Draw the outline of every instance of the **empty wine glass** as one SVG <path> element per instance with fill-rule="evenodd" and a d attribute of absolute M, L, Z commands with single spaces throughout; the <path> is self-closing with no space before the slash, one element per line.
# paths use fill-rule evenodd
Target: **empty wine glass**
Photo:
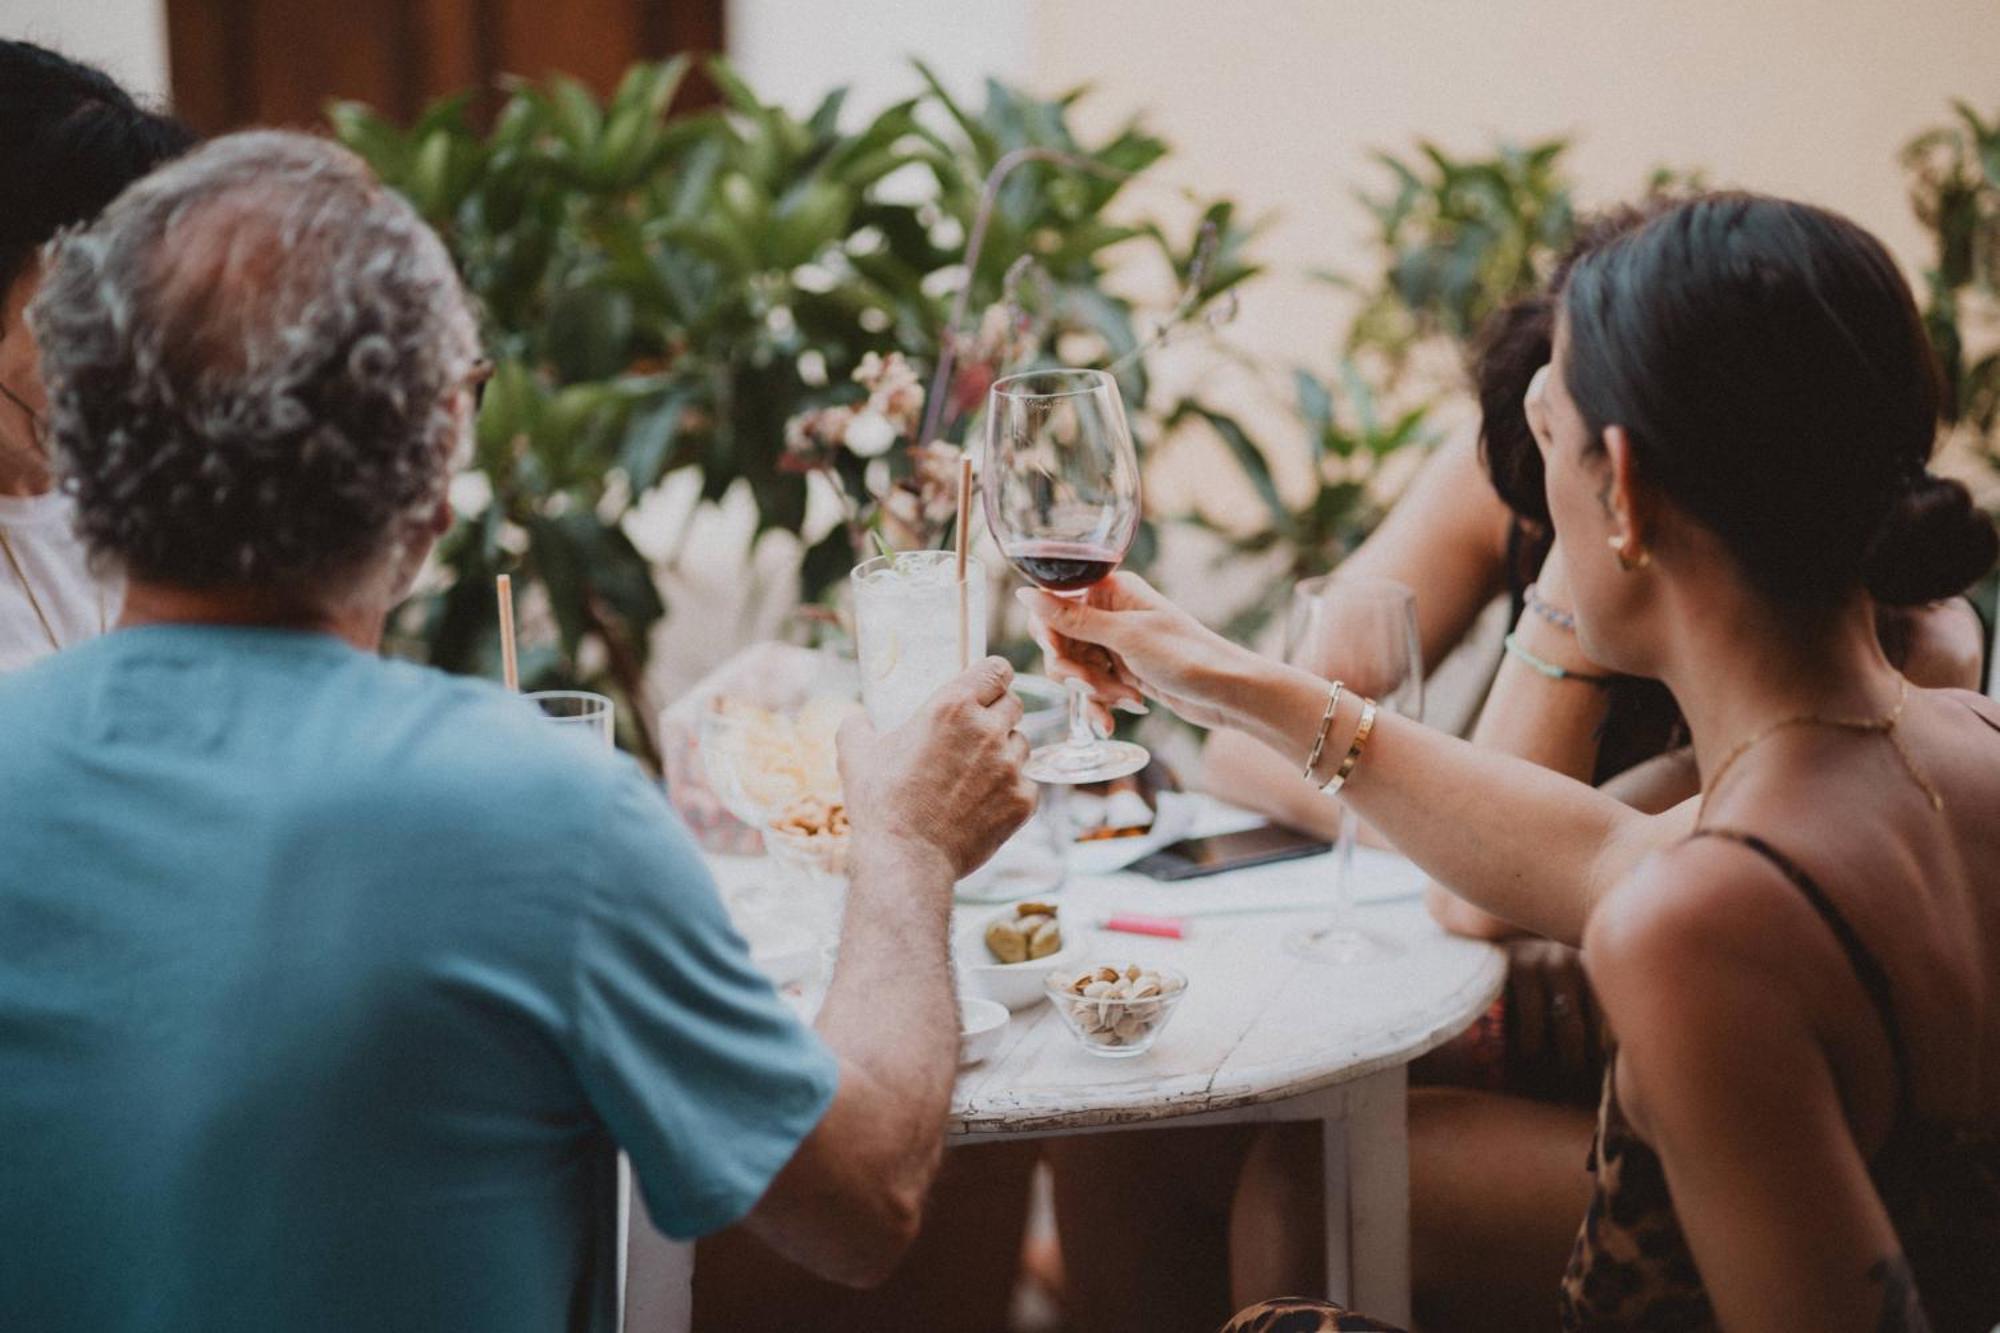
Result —
<path fill-rule="evenodd" d="M 1376 701 L 1380 709 L 1416 719 L 1422 714 L 1423 676 L 1413 594 L 1407 586 L 1389 579 L 1334 574 L 1300 582 L 1294 590 L 1286 630 L 1286 661 L 1329 679 L 1341 679 L 1349 690 Z M 1336 849 L 1334 916 L 1330 922 L 1300 930 L 1288 940 L 1294 951 L 1320 961 L 1351 963 L 1380 959 L 1399 951 L 1394 943 L 1362 931 L 1354 916 L 1356 817 L 1351 810 L 1343 809 Z M 1340 758 L 1337 754 L 1321 771 L 1330 771 Z"/>
<path fill-rule="evenodd" d="M 1009 376 L 995 382 L 990 391 L 982 494 L 988 525 L 1009 562 L 1027 578 L 1053 595 L 1076 598 L 1115 570 L 1125 557 L 1141 517 L 1139 469 L 1116 380 L 1103 370 L 1056 369 Z M 1090 722 L 1085 686 L 1069 683 L 1067 739 L 1033 751 L 1025 771 L 1034 781 L 1064 785 L 1103 782 L 1138 771 L 1150 760 L 1147 751 L 1132 743 L 1098 738 Z"/>

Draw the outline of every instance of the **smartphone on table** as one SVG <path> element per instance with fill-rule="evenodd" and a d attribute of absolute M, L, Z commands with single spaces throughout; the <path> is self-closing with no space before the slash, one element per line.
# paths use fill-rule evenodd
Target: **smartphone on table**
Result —
<path fill-rule="evenodd" d="M 1128 869 L 1164 881 L 1178 881 L 1260 865 L 1320 855 L 1332 850 L 1332 843 L 1281 825 L 1265 823 L 1249 829 L 1206 837 L 1186 838 L 1136 860 Z"/>

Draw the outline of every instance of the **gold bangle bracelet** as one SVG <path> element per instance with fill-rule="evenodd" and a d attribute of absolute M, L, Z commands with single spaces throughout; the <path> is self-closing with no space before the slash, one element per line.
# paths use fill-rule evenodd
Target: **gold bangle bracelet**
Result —
<path fill-rule="evenodd" d="M 1349 748 L 1334 776 L 1321 789 L 1324 794 L 1334 795 L 1345 785 L 1358 763 L 1371 734 L 1376 719 L 1377 705 L 1376 701 L 1364 698 L 1361 716 Z"/>
<path fill-rule="evenodd" d="M 1332 685 L 1327 703 L 1315 739 L 1301 776 L 1310 783 L 1321 757 L 1339 701 L 1345 688 L 1343 682 L 1336 680 Z"/>

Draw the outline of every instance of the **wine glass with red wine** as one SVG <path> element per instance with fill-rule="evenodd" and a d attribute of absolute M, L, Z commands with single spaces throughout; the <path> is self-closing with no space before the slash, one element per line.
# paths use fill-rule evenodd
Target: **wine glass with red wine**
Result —
<path fill-rule="evenodd" d="M 1141 515 L 1139 469 L 1116 380 L 1104 371 L 1061 369 L 1025 373 L 1000 379 L 990 388 L 983 493 L 989 527 L 1009 562 L 1024 576 L 1053 595 L 1076 598 L 1119 567 L 1131 543 Z M 1098 738 L 1090 723 L 1085 686 L 1069 682 L 1069 731 L 1067 740 L 1034 750 L 1025 772 L 1037 782 L 1068 784 L 1098 783 L 1139 771 L 1149 761 L 1148 751 L 1135 744 Z"/>

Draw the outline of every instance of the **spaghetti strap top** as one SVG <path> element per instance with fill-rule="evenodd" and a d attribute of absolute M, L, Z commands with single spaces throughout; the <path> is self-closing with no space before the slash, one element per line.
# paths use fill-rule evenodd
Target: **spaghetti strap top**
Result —
<path fill-rule="evenodd" d="M 1912 1268 L 1931 1326 L 1939 1333 L 1988 1333 L 2000 1315 L 2000 1134 L 1989 1128 L 1951 1125 L 1917 1115 L 1912 1099 L 1910 1058 L 1885 968 L 1815 880 L 1786 855 L 1755 834 L 1713 828 L 1695 834 L 1732 840 L 1765 859 L 1805 898 L 1836 938 L 1882 1022 L 1896 1070 L 1896 1109 L 1891 1130 L 1870 1161 L 1870 1175 Z M 1605 1333 L 1670 1328 L 1700 1333 L 1717 1328 L 1713 1309 L 1676 1216 L 1661 1159 L 1630 1125 L 1616 1096 L 1614 1056 L 1607 1071 L 1589 1167 L 1595 1177 L 1592 1198 L 1560 1289 L 1561 1327 L 1569 1333 Z M 1997 733 L 2000 725 L 1975 709 L 1969 709 Z"/>
<path fill-rule="evenodd" d="M 1691 837 L 1712 837 L 1734 842 L 1764 858 L 1802 895 L 1831 931 L 1843 950 L 1856 977 L 1872 1003 L 1884 1029 L 1894 1065 L 1896 1085 L 1894 1122 L 1900 1122 L 1910 1103 L 1910 1072 L 1908 1052 L 1898 1021 L 1886 971 L 1862 939 L 1812 877 L 1792 859 L 1755 834 L 1728 829 L 1697 829 Z"/>

